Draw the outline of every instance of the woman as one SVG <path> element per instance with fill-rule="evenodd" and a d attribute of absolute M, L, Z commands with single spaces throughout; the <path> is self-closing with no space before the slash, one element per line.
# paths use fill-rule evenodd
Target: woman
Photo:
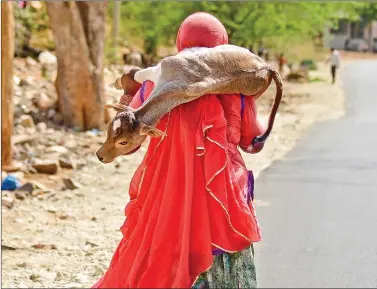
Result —
<path fill-rule="evenodd" d="M 195 101 L 179 106 L 162 118 L 157 127 L 168 135 L 160 139 L 151 139 L 145 158 L 135 173 L 129 188 L 130 200 L 125 209 L 126 220 L 121 228 L 123 237 L 114 255 L 107 273 L 96 283 L 95 288 L 146 288 L 231 287 L 250 288 L 256 286 L 252 249 L 252 244 L 260 240 L 259 228 L 252 203 L 253 177 L 247 170 L 237 147 L 239 145 L 246 150 L 254 137 L 262 133 L 263 129 L 257 120 L 255 106 L 253 98 L 236 95 L 206 95 Z M 179 30 L 177 38 L 177 47 L 179 51 L 192 47 L 212 47 L 228 43 L 228 37 L 225 29 L 219 20 L 207 13 L 195 13 L 184 20 Z M 153 83 L 145 82 L 131 102 L 131 106 L 135 108 L 148 98 L 153 88 Z M 256 153 L 262 148 L 251 150 Z"/>

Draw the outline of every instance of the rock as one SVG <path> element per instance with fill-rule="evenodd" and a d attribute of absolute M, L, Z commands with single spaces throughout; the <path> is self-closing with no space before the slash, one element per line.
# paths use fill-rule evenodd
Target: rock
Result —
<path fill-rule="evenodd" d="M 72 179 L 68 178 L 64 178 L 63 181 L 64 184 L 67 189 L 72 190 L 76 189 L 81 187 L 81 185 L 77 184 L 79 183 L 73 181 Z"/>
<path fill-rule="evenodd" d="M 57 217 L 61 220 L 74 219 L 74 216 L 70 215 L 72 214 L 67 214 L 61 213 L 60 215 L 59 213 Z"/>
<path fill-rule="evenodd" d="M 73 280 L 75 282 L 77 282 L 81 284 L 85 284 L 88 283 L 88 276 L 85 275 L 81 273 L 80 273 L 76 275 Z M 78 288 L 76 287 L 67 287 L 70 288 Z"/>
<path fill-rule="evenodd" d="M 78 169 L 78 170 L 83 168 L 84 166 L 85 168 L 85 162 L 83 161 L 76 163 L 76 169 Z"/>
<path fill-rule="evenodd" d="M 36 136 L 34 135 L 28 135 L 24 134 L 22 135 L 16 135 L 12 136 L 12 144 L 14 145 L 18 144 L 22 144 L 26 143 L 31 142 L 36 139 Z"/>
<path fill-rule="evenodd" d="M 98 247 L 98 245 L 92 242 L 88 241 L 86 241 L 85 245 L 90 245 L 92 247 Z"/>
<path fill-rule="evenodd" d="M 50 193 L 50 191 L 42 190 L 38 189 L 34 191 L 33 190 L 32 195 L 34 197 L 36 197 Z"/>
<path fill-rule="evenodd" d="M 52 160 L 46 160 L 42 161 L 40 160 L 36 162 L 32 167 L 38 171 L 36 172 L 47 174 L 56 174 L 58 170 L 58 166 L 56 161 Z"/>
<path fill-rule="evenodd" d="M 26 79 L 21 79 L 20 86 L 28 86 L 32 85 L 35 81 L 35 80 L 33 76 L 27 76 Z"/>
<path fill-rule="evenodd" d="M 15 75 L 13 77 L 13 81 L 15 85 L 20 86 L 21 81 L 20 77 L 19 77 Z"/>
<path fill-rule="evenodd" d="M 94 137 L 98 135 L 99 135 L 100 131 L 97 129 L 91 129 L 93 130 L 87 131 L 86 130 L 85 135 L 90 137 Z"/>
<path fill-rule="evenodd" d="M 53 122 L 60 125 L 61 124 L 63 124 L 63 115 L 61 113 L 57 112 L 56 112 L 52 118 Z"/>
<path fill-rule="evenodd" d="M 55 103 L 55 100 L 48 97 L 46 94 L 42 93 L 39 96 L 34 99 L 33 98 L 33 103 L 41 110 L 47 110 L 51 108 Z"/>
<path fill-rule="evenodd" d="M 43 7 L 42 3 L 41 3 L 38 1 L 28 1 L 28 2 L 30 5 L 32 7 L 36 10 L 38 10 L 42 8 Z"/>
<path fill-rule="evenodd" d="M 25 172 L 19 171 L 17 172 L 13 172 L 11 175 L 15 176 L 16 178 L 22 181 L 22 178 L 23 180 L 25 174 L 23 173 Z"/>
<path fill-rule="evenodd" d="M 67 157 L 60 156 L 59 161 L 60 167 L 70 169 L 74 169 L 76 166 L 74 162 L 71 158 Z"/>
<path fill-rule="evenodd" d="M 69 140 L 64 143 L 65 147 L 69 148 L 70 149 L 77 148 L 77 143 L 76 141 L 72 139 L 73 140 Z"/>
<path fill-rule="evenodd" d="M 56 131 L 52 128 L 48 128 L 46 131 L 46 134 L 54 134 L 55 132 Z"/>
<path fill-rule="evenodd" d="M 8 196 L 6 197 L 2 197 L 2 205 L 3 205 L 8 208 L 11 209 L 13 207 L 14 203 L 14 199 L 12 197 Z"/>
<path fill-rule="evenodd" d="M 64 279 L 67 279 L 69 276 L 69 274 L 65 272 L 59 271 L 56 274 L 56 276 L 54 280 L 56 281 L 60 281 Z M 72 288 L 76 288 L 74 287 L 69 287 Z"/>
<path fill-rule="evenodd" d="M 48 110 L 47 115 L 48 119 L 53 119 L 54 115 L 55 117 L 56 111 L 55 110 L 51 108 L 51 109 Z"/>
<path fill-rule="evenodd" d="M 29 135 L 32 135 L 36 133 L 36 128 L 34 127 L 29 127 L 25 128 L 25 133 Z"/>
<path fill-rule="evenodd" d="M 1 181 L 2 181 L 6 178 L 7 174 L 7 172 L 3 171 L 1 171 Z"/>
<path fill-rule="evenodd" d="M 56 146 L 52 146 L 48 148 L 47 149 L 46 151 L 50 153 L 52 153 L 65 154 L 69 152 L 69 151 L 66 147 L 62 146 L 60 146 L 54 145 Z"/>
<path fill-rule="evenodd" d="M 26 62 L 28 66 L 33 66 L 37 65 L 37 61 L 36 61 L 32 58 L 29 56 L 26 58 Z"/>
<path fill-rule="evenodd" d="M 35 249 L 53 250 L 56 250 L 57 248 L 58 247 L 54 244 L 36 244 L 31 246 Z"/>
<path fill-rule="evenodd" d="M 22 171 L 26 168 L 25 167 L 21 162 L 17 161 L 13 161 L 11 165 L 6 166 L 2 165 L 2 170 L 7 172 L 10 173 L 21 171 Z M 15 147 L 14 152 L 17 153 L 17 148 L 16 149 Z"/>
<path fill-rule="evenodd" d="M 47 126 L 45 122 L 39 122 L 37 125 L 37 130 L 42 133 L 45 133 L 47 129 Z"/>
<path fill-rule="evenodd" d="M 26 183 L 20 187 L 18 188 L 16 192 L 21 192 L 25 193 L 25 192 L 30 194 L 31 193 L 33 192 L 34 188 L 34 187 L 33 183 L 29 182 L 27 183 Z"/>
<path fill-rule="evenodd" d="M 57 59 L 55 55 L 48 51 L 44 51 L 38 55 L 38 60 L 42 65 L 55 65 L 57 63 Z"/>
<path fill-rule="evenodd" d="M 97 219 L 94 215 L 91 219 L 93 221 L 97 221 Z"/>
<path fill-rule="evenodd" d="M 23 127 L 28 128 L 34 127 L 35 125 L 33 119 L 30 115 L 22 115 L 20 118 L 20 123 Z"/>
<path fill-rule="evenodd" d="M 98 266 L 95 266 L 94 269 L 94 274 L 92 275 L 97 276 L 102 276 L 105 272 L 106 271 L 102 268 Z"/>
<path fill-rule="evenodd" d="M 80 143 L 81 147 L 86 148 L 90 148 L 91 147 L 91 143 L 81 143 L 81 145 Z"/>
<path fill-rule="evenodd" d="M 21 268 L 26 268 L 27 267 L 27 263 L 25 262 L 20 262 L 22 263 L 17 263 L 16 265 Z"/>
<path fill-rule="evenodd" d="M 47 188 L 49 187 L 47 187 L 44 185 L 36 181 L 32 181 L 32 183 L 35 189 L 38 189 L 46 191 L 50 190 Z"/>
<path fill-rule="evenodd" d="M 27 196 L 25 192 L 21 192 L 17 191 L 15 193 L 15 197 L 20 200 L 24 200 Z"/>
<path fill-rule="evenodd" d="M 17 250 L 17 248 L 10 246 L 2 244 L 1 245 L 1 249 L 4 250 L 11 250 L 12 251 Z"/>
<path fill-rule="evenodd" d="M 19 135 L 21 135 L 25 133 L 25 128 L 19 124 L 15 126 L 14 134 L 16 134 L 12 137 L 15 137 Z M 15 118 L 18 118 L 16 115 Z"/>
<path fill-rule="evenodd" d="M 47 212 L 54 214 L 58 213 L 57 212 L 57 209 L 55 207 L 51 207 L 47 209 L 46 208 Z"/>
<path fill-rule="evenodd" d="M 31 274 L 29 278 L 34 282 L 36 282 L 40 280 L 41 276 L 41 275 L 37 273 L 32 273 L 34 274 Z"/>

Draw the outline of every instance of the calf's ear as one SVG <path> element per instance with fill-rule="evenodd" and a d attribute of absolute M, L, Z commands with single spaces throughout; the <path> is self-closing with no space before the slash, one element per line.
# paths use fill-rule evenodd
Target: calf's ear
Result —
<path fill-rule="evenodd" d="M 147 135 L 151 137 L 162 137 L 166 136 L 166 133 L 152 126 L 147 125 L 143 123 L 141 123 L 140 130 L 140 135 Z"/>
<path fill-rule="evenodd" d="M 121 78 L 117 78 L 116 80 L 111 86 L 116 88 L 117 90 L 121 90 L 123 89 L 122 85 Z"/>
<path fill-rule="evenodd" d="M 112 108 L 116 110 L 118 112 L 122 112 L 127 110 L 127 106 L 120 104 L 108 104 L 104 105 L 104 107 L 105 109 Z"/>

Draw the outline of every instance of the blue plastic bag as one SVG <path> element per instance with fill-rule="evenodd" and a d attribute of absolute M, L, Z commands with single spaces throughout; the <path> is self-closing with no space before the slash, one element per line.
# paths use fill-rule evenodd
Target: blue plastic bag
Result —
<path fill-rule="evenodd" d="M 1 190 L 6 190 L 11 191 L 15 190 L 21 186 L 19 179 L 18 179 L 13 175 L 8 175 L 3 181 L 1 185 Z"/>

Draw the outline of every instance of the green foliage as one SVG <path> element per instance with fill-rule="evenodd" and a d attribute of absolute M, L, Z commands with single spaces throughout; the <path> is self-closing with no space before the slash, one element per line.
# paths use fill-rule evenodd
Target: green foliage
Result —
<path fill-rule="evenodd" d="M 377 3 L 366 2 L 362 3 L 359 3 L 356 8 L 356 13 L 359 17 L 359 19 L 364 23 L 362 24 L 367 24 L 374 20 L 377 20 Z"/>
<path fill-rule="evenodd" d="M 309 81 L 310 83 L 319 82 L 324 82 L 325 80 L 321 78 L 317 77 L 312 77 L 314 78 L 310 78 Z"/>
<path fill-rule="evenodd" d="M 104 47 L 105 54 L 105 58 L 107 62 L 107 63 L 112 64 L 119 63 L 120 61 L 120 57 L 118 53 L 117 55 L 117 50 L 114 44 L 113 46 L 110 41 L 106 41 L 105 44 L 105 49 Z"/>
<path fill-rule="evenodd" d="M 188 2 L 156 1 L 149 2 L 139 1 L 121 2 L 121 38 L 127 38 L 140 37 L 147 53 L 151 55 L 156 55 L 158 46 L 174 44 L 175 36 L 180 24 L 186 16 L 194 12 L 203 11 L 211 13 L 220 19 L 227 29 L 231 43 L 247 47 L 253 45 L 255 50 L 262 41 L 271 47 L 284 45 L 287 50 L 290 45 L 312 39 L 317 35 L 322 32 L 326 24 L 335 25 L 337 19 L 342 18 L 357 19 L 362 11 L 368 11 L 369 7 L 377 4 L 352 2 L 308 2 L 304 1 L 288 2 L 235 2 L 215 1 L 211 2 L 199 1 Z"/>
<path fill-rule="evenodd" d="M 318 2 L 300 1 L 290 2 L 244 1 L 240 2 L 230 1 L 185 1 L 181 2 L 175 1 L 121 1 L 120 33 L 117 42 L 123 45 L 130 43 L 140 45 L 150 57 L 155 57 L 158 53 L 158 49 L 162 46 L 173 46 L 179 26 L 185 17 L 195 12 L 202 11 L 208 12 L 219 18 L 224 24 L 229 35 L 230 42 L 239 46 L 252 47 L 255 51 L 261 43 L 271 49 L 288 53 L 293 46 L 316 39 L 321 44 L 321 34 L 326 25 L 336 28 L 338 19 L 342 18 L 361 21 L 367 23 L 377 18 L 377 3 L 365 2 L 344 2 L 340 1 Z M 20 9 L 15 5 L 15 17 L 17 25 L 16 32 L 19 47 L 29 44 L 31 36 L 36 39 L 35 43 L 44 43 L 49 48 L 53 48 L 51 41 L 43 42 L 49 23 L 44 3 L 42 8 L 36 10 L 30 4 L 24 9 Z M 111 38 L 107 37 L 105 46 L 106 56 L 112 63 L 120 60 L 119 50 L 115 49 Z M 114 2 L 108 0 L 108 26 L 112 25 Z M 37 33 L 41 37 L 34 37 Z M 110 29 L 107 34 L 110 37 Z"/>
<path fill-rule="evenodd" d="M 30 43 L 32 36 L 40 35 L 44 38 L 46 34 L 45 32 L 49 29 L 49 21 L 46 8 L 44 4 L 42 5 L 40 9 L 34 9 L 31 5 L 27 5 L 24 9 L 18 7 L 17 3 L 15 3 L 13 8 L 14 12 L 15 24 L 15 43 L 16 55 L 21 56 L 25 56 L 23 50 L 25 47 L 32 46 L 32 43 Z M 44 39 L 41 42 L 45 43 L 46 48 L 51 49 L 55 48 L 54 43 L 46 39 Z"/>
<path fill-rule="evenodd" d="M 316 63 L 311 59 L 305 59 L 301 61 L 300 66 L 304 66 L 308 68 L 310 70 L 316 70 L 318 69 Z"/>

